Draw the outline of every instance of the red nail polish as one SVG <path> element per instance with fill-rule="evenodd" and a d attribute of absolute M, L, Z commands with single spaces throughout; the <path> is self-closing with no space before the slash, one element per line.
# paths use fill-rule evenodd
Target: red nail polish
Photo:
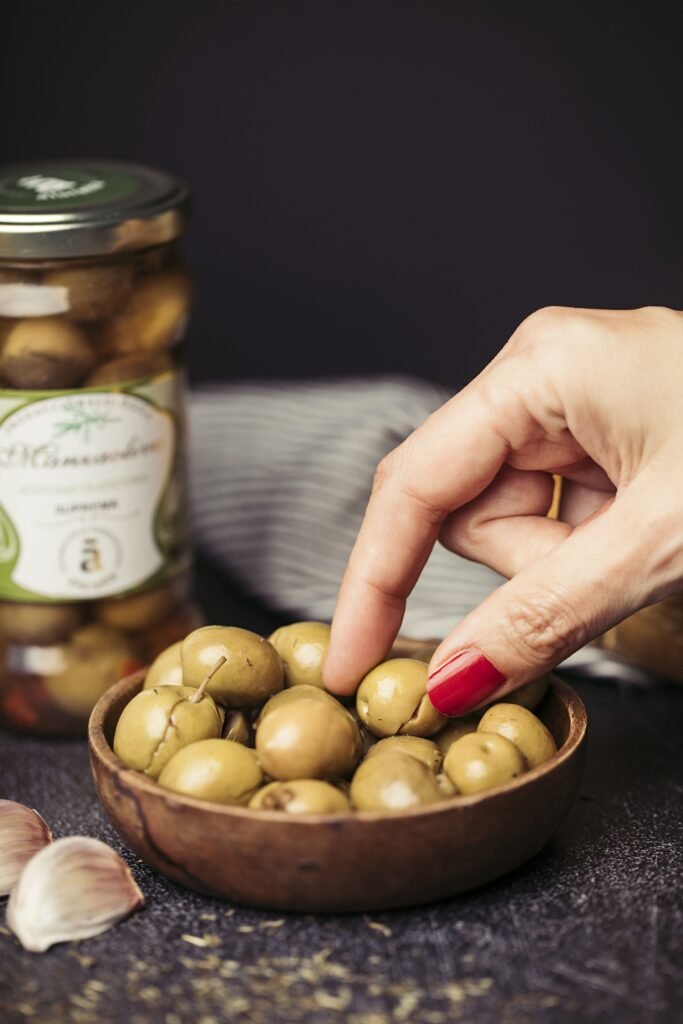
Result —
<path fill-rule="evenodd" d="M 486 657 L 476 650 L 468 649 L 459 652 L 433 672 L 429 677 L 427 685 L 428 694 L 432 703 L 437 710 L 448 716 L 456 716 L 467 712 L 485 700 L 505 682 L 505 678 Z"/>

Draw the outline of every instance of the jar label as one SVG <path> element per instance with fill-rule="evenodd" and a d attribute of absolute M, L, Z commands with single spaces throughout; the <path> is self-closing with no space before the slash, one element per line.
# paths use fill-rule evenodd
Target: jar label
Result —
<path fill-rule="evenodd" d="M 183 567 L 186 561 L 182 451 L 181 382 L 176 374 L 166 373 L 109 390 L 102 388 L 63 392 L 27 392 L 0 390 L 0 598 L 18 600 L 98 599 L 160 583 Z"/>

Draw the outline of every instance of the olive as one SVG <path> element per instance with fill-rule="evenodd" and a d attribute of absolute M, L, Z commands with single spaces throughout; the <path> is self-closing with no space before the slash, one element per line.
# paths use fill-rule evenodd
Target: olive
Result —
<path fill-rule="evenodd" d="M 291 814 L 332 814 L 350 810 L 349 799 L 338 788 L 326 782 L 315 779 L 299 779 L 295 780 L 273 782 L 258 791 L 249 802 L 249 807 L 253 809 L 279 811 Z"/>
<path fill-rule="evenodd" d="M 160 686 L 183 686 L 183 676 L 180 656 L 181 640 L 161 652 L 153 662 L 147 673 L 144 684 L 144 689 L 150 689 Z"/>
<path fill-rule="evenodd" d="M 444 757 L 452 744 L 462 736 L 476 731 L 479 723 L 479 715 L 473 714 L 450 720 L 447 725 L 434 736 L 434 741 L 439 748 Z"/>
<path fill-rule="evenodd" d="M 358 760 L 361 750 L 361 742 L 358 729 L 352 718 L 343 708 L 337 709 L 326 702 L 304 698 L 290 703 L 269 713 L 260 723 L 256 735 L 256 749 L 264 772 L 272 778 L 286 780 L 307 778 L 334 781 L 350 774 Z"/>
<path fill-rule="evenodd" d="M 104 363 L 95 369 L 88 377 L 85 382 L 85 387 L 100 387 L 132 381 L 137 379 L 155 376 L 169 370 L 172 365 L 170 358 L 164 352 L 124 356 Z"/>
<path fill-rule="evenodd" d="M 242 708 L 255 706 L 283 688 L 283 668 L 279 655 L 268 641 L 254 633 L 237 627 L 205 626 L 190 633 L 182 643 L 181 656 L 185 684 L 191 686 L 200 684 L 202 678 L 220 656 L 225 657 L 225 663 L 216 673 L 209 686 L 209 692 L 219 703 L 232 708 Z"/>
<path fill-rule="evenodd" d="M 306 621 L 280 627 L 268 638 L 279 654 L 283 662 L 285 674 L 285 686 L 290 687 L 303 684 L 324 687 L 322 672 L 329 645 L 330 627 L 323 623 Z"/>
<path fill-rule="evenodd" d="M 137 650 L 127 637 L 118 631 L 93 623 L 76 630 L 68 642 L 60 648 L 61 662 L 60 672 L 43 676 L 44 687 L 58 706 L 72 715 L 83 718 L 89 715 L 92 709 L 104 692 L 122 678 L 141 666 Z"/>
<path fill-rule="evenodd" d="M 526 770 L 526 763 L 521 753 L 514 744 L 501 735 L 476 731 L 461 737 L 451 745 L 444 759 L 444 770 L 459 792 L 466 795 L 478 793 L 503 784 L 520 775 Z"/>
<path fill-rule="evenodd" d="M 44 604 L 0 602 L 0 634 L 11 642 L 18 644 L 33 645 L 46 645 L 62 641 L 80 625 L 84 616 L 83 606 L 79 604 Z"/>
<path fill-rule="evenodd" d="M 176 608 L 179 602 L 179 596 L 175 588 L 170 584 L 159 588 L 123 597 L 109 598 L 98 601 L 96 607 L 96 614 L 102 623 L 133 633 L 143 632 L 157 624 Z M 201 679 L 190 685 L 199 685 Z M 203 674 L 212 666 L 208 665 Z"/>
<path fill-rule="evenodd" d="M 448 720 L 434 708 L 426 692 L 428 668 L 426 663 L 415 659 L 393 659 L 379 665 L 364 677 L 357 692 L 356 707 L 361 720 L 376 736 L 385 737 L 400 734 L 428 737 L 436 733 Z"/>
<path fill-rule="evenodd" d="M 333 706 L 342 711 L 346 711 L 343 705 L 327 691 L 315 686 L 303 684 L 295 687 L 284 689 L 275 694 L 264 704 L 257 718 L 257 727 L 262 722 L 266 715 L 273 711 L 300 699 L 308 699 L 319 700 Z"/>
<path fill-rule="evenodd" d="M 534 767 L 549 759 L 557 750 L 556 744 L 550 732 L 538 717 L 524 707 L 517 704 L 497 703 L 487 710 L 480 721 L 478 728 L 480 732 L 495 733 L 504 737 L 515 745 L 521 752 L 530 768 Z"/>
<path fill-rule="evenodd" d="M 434 772 L 417 759 L 403 753 L 394 752 L 383 756 L 367 758 L 358 768 L 352 779 L 350 793 L 352 805 L 362 811 L 386 810 L 399 811 L 440 801 L 443 797 Z"/>
<path fill-rule="evenodd" d="M 379 741 L 368 751 L 366 758 L 380 756 L 389 753 L 398 752 L 416 758 L 429 769 L 436 773 L 440 770 L 442 759 L 442 754 L 436 743 L 428 739 L 407 735 L 400 735 L 386 738 Z"/>
<path fill-rule="evenodd" d="M 0 358 L 0 374 L 12 387 L 30 390 L 50 390 L 70 388 L 79 383 L 89 371 L 95 362 L 95 356 L 84 333 L 75 325 L 58 317 L 44 316 L 19 320 L 6 334 Z"/>
<path fill-rule="evenodd" d="M 549 685 L 549 679 L 546 674 L 526 684 L 509 694 L 505 695 L 506 702 L 517 704 L 531 711 L 538 706 L 546 695 Z"/>
<path fill-rule="evenodd" d="M 255 752 L 239 743 L 224 739 L 204 739 L 186 746 L 177 752 L 166 765 L 158 780 L 160 785 L 177 793 L 199 799 L 225 804 L 247 804 L 264 779 Z"/>
<path fill-rule="evenodd" d="M 119 718 L 114 735 L 114 751 L 126 765 L 156 779 L 170 759 L 182 748 L 199 740 L 220 737 L 223 723 L 222 713 L 210 696 L 204 694 L 195 702 L 198 692 L 196 688 L 164 686 L 139 692 L 124 708 Z"/>
<path fill-rule="evenodd" d="M 108 263 L 86 267 L 62 268 L 48 272 L 44 275 L 42 283 L 44 287 L 64 289 L 68 306 L 67 318 L 78 321 L 89 321 L 103 319 L 114 314 L 126 298 L 131 287 L 132 275 L 130 268 L 123 264 Z"/>
<path fill-rule="evenodd" d="M 128 301 L 120 313 L 106 324 L 103 330 L 102 341 L 104 350 L 123 354 L 170 347 L 179 341 L 184 333 L 189 315 L 192 297 L 192 286 L 189 278 L 183 271 L 167 271 L 142 277 L 135 285 Z"/>
<path fill-rule="evenodd" d="M 252 736 L 252 729 L 248 720 L 244 713 L 237 710 L 226 712 L 223 733 L 223 738 L 236 742 L 241 743 L 246 746 L 251 746 Z"/>
<path fill-rule="evenodd" d="M 449 777 L 445 772 L 441 772 L 436 775 L 436 781 L 443 798 L 449 798 L 458 794 L 455 786 Z"/>

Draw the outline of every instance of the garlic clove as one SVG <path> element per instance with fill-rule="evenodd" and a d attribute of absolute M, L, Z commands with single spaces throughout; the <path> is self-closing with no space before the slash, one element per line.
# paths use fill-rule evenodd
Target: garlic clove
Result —
<path fill-rule="evenodd" d="M 87 938 L 100 934 L 144 904 L 144 898 L 121 857 L 101 841 L 84 837 L 69 837 L 57 840 L 34 856 L 25 868 L 9 899 L 7 910 L 7 923 L 24 947 L 32 952 L 43 952 L 56 943 Z"/>
<path fill-rule="evenodd" d="M 26 864 L 36 853 L 52 841 L 52 835 L 45 821 L 36 811 L 19 803 L 9 800 L 0 800 L 0 897 L 8 895 L 18 880 Z"/>

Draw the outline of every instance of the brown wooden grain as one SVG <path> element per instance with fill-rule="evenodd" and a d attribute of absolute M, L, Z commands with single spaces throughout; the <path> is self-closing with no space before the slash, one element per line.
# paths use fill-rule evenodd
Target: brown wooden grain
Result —
<path fill-rule="evenodd" d="M 584 763 L 586 720 L 584 705 L 571 688 L 556 678 L 537 712 L 552 732 L 560 749 L 551 760 L 506 785 L 477 796 L 459 798 L 401 814 L 365 813 L 311 817 L 217 805 L 169 793 L 147 777 L 124 767 L 110 748 L 115 726 L 123 707 L 142 686 L 144 671 L 121 681 L 104 695 L 94 710 L 89 725 L 91 761 L 96 787 L 107 814 L 123 841 L 149 865 L 183 886 L 239 903 L 282 910 L 313 911 L 367 911 L 423 904 L 481 886 L 523 864 L 546 844 L 570 809 L 576 795 Z"/>

